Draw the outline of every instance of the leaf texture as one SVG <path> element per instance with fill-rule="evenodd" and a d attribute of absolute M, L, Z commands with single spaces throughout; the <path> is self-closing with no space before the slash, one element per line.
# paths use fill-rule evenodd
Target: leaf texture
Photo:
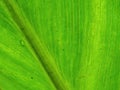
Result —
<path fill-rule="evenodd" d="M 67 81 L 71 90 L 120 90 L 120 34 L 120 30 L 119 1 L 117 0 L 51 0 L 53 1 L 47 0 L 11 0 L 16 3 L 26 18 L 35 30 L 36 34 L 39 38 L 45 45 L 50 53 L 55 59 L 55 64 L 57 65 L 57 69 L 60 73 L 64 81 Z M 39 62 L 37 57 L 22 33 L 20 31 L 18 26 L 11 16 L 5 5 L 0 0 L 0 88 L 3 90 L 55 90 L 56 88 L 44 69 L 44 68 Z"/>

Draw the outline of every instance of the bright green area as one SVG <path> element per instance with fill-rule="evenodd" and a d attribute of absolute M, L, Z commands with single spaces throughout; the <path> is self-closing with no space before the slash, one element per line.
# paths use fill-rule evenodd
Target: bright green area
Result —
<path fill-rule="evenodd" d="M 29 21 L 34 28 L 36 34 L 40 39 L 44 43 L 48 49 L 50 53 L 55 59 L 55 63 L 57 66 L 58 70 L 62 76 L 64 81 L 67 81 L 71 89 L 72 90 L 120 90 L 120 10 L 119 12 L 120 6 L 120 0 L 10 0 L 16 2 L 16 3 Z M 20 31 L 17 25 L 10 15 L 5 5 L 0 0 L 0 89 L 3 90 L 55 90 L 55 87 L 53 83 L 50 79 L 43 67 L 38 60 L 34 52 L 27 41 L 24 36 Z"/>

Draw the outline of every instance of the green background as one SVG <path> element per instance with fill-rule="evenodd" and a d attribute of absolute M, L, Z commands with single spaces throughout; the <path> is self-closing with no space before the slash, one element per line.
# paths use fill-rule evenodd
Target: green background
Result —
<path fill-rule="evenodd" d="M 46 46 L 50 53 L 55 59 L 55 62 L 57 66 L 58 70 L 61 74 L 64 80 L 68 82 L 71 90 L 120 90 L 120 10 L 120 0 L 13 0 L 16 4 L 21 10 L 34 28 L 36 34 L 40 39 Z M 6 7 L 2 1 L 0 1 L 0 90 L 55 90 L 55 86 L 51 81 L 36 56 L 29 44 L 22 33 L 20 32 L 19 28 L 12 18 L 9 12 Z"/>

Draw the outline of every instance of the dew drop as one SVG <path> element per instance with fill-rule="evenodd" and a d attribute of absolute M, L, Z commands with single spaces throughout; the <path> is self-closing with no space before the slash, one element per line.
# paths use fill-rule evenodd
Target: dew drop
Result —
<path fill-rule="evenodd" d="M 24 41 L 22 40 L 20 40 L 20 43 L 23 47 L 24 45 Z"/>

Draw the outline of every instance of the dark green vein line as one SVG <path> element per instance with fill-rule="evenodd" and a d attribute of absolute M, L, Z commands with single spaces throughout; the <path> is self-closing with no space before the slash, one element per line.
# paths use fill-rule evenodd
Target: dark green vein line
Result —
<path fill-rule="evenodd" d="M 55 65 L 53 57 L 50 54 L 46 48 L 40 40 L 35 32 L 34 28 L 33 28 L 29 22 L 21 12 L 20 9 L 14 1 L 15 0 L 3 0 L 3 1 L 5 4 L 7 8 L 13 19 L 20 29 L 25 37 L 26 37 L 27 41 L 28 41 L 32 48 L 39 60 L 42 65 L 50 78 L 52 82 L 56 88 L 58 90 L 69 90 L 70 88 L 69 89 L 68 85 L 64 79 L 63 81 L 63 79 L 57 68 L 56 63 Z"/>

